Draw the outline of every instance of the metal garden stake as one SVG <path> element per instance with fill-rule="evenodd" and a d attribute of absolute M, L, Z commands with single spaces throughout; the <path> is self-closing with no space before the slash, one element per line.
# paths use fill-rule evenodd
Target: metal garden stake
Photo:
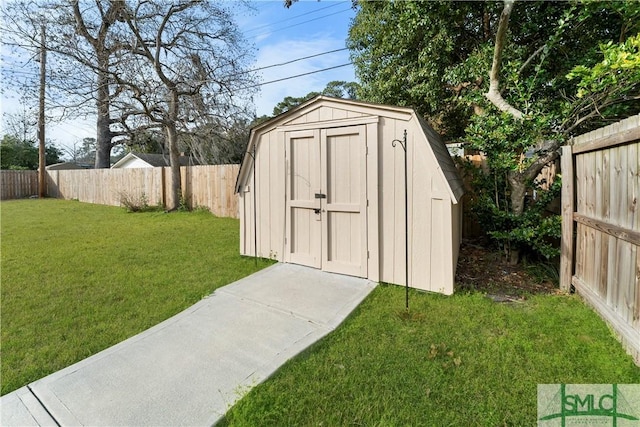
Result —
<path fill-rule="evenodd" d="M 407 313 L 409 310 L 409 272 L 408 267 L 409 261 L 408 244 L 409 240 L 408 223 L 408 201 L 407 156 L 407 129 L 404 130 L 403 140 L 396 139 L 392 141 L 392 146 L 395 147 L 398 142 L 403 149 L 404 153 L 404 191 L 405 213 L 405 306 Z"/>
<path fill-rule="evenodd" d="M 256 144 L 254 143 L 252 152 L 246 151 L 252 158 L 253 162 L 253 190 L 252 188 L 253 196 L 253 208 L 254 230 L 254 259 L 255 265 L 257 268 L 257 217 L 256 194 L 257 190 L 256 189 Z"/>

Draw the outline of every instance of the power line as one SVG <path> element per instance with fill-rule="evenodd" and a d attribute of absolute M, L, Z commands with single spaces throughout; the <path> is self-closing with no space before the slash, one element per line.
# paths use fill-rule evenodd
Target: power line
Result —
<path fill-rule="evenodd" d="M 312 19 L 295 24 L 285 27 L 277 29 L 264 33 L 256 35 L 253 37 L 258 37 L 271 34 L 277 32 L 282 31 L 302 25 L 307 23 L 312 22 L 345 12 L 351 10 L 351 8 L 348 8 L 337 12 L 325 15 Z"/>
<path fill-rule="evenodd" d="M 342 2 L 338 2 L 334 4 L 315 10 L 311 11 L 298 15 L 285 19 L 275 22 L 265 24 L 245 30 L 244 33 L 250 32 L 267 27 L 280 24 L 289 21 L 294 20 L 301 17 L 316 13 L 326 9 L 338 6 L 348 2 L 344 1 Z"/>
<path fill-rule="evenodd" d="M 279 79 L 248 86 L 238 89 L 240 90 L 244 90 L 248 89 L 262 86 L 274 83 L 292 79 L 304 76 L 318 73 L 347 66 L 354 64 L 351 62 L 347 63 L 322 69 L 316 70 L 309 72 L 291 76 Z"/>
<path fill-rule="evenodd" d="M 316 57 L 332 53 L 348 50 L 348 48 L 342 48 L 333 50 L 319 53 L 287 61 L 282 63 L 274 64 L 249 70 L 230 75 L 233 76 L 246 74 L 270 68 L 282 66 L 290 64 L 296 62 Z"/>

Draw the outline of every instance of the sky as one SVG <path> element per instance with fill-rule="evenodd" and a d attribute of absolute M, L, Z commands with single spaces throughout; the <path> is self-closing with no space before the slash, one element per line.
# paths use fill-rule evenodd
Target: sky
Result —
<path fill-rule="evenodd" d="M 350 23 L 355 14 L 350 0 L 300 0 L 287 10 L 281 0 L 274 1 L 256 0 L 251 3 L 254 10 L 239 9 L 236 13 L 236 21 L 249 44 L 255 48 L 255 62 L 252 69 L 261 68 L 335 50 L 344 48 Z M 349 50 L 336 52 L 261 70 L 259 74 L 262 85 L 254 98 L 257 116 L 271 115 L 275 105 L 287 96 L 300 97 L 312 91 L 322 91 L 328 82 L 336 80 L 355 81 L 353 65 L 349 65 L 292 79 L 286 78 L 349 63 Z M 78 119 L 57 124 L 48 122 L 45 132 L 47 139 L 52 141 L 60 148 L 68 150 L 75 145 L 79 146 L 83 138 L 95 136 L 95 119 L 91 117 L 84 120 Z M 20 110 L 20 103 L 17 94 L 5 86 L 0 94 L 0 109 L 2 113 L 2 129 L 5 125 L 6 113 L 14 113 Z M 267 83 L 278 79 L 287 79 L 281 82 Z M 2 67 L 8 66 L 5 55 Z M 37 64 L 30 64 L 32 69 L 37 69 Z M 15 58 L 18 62 L 27 58 Z"/>
<path fill-rule="evenodd" d="M 355 12 L 351 7 L 351 0 L 343 1 L 298 1 L 289 9 L 284 8 L 282 1 L 259 1 L 255 3 L 257 14 L 241 25 L 245 28 L 244 35 L 257 47 L 256 68 L 289 61 L 316 54 L 344 48 L 351 19 L 355 16 Z M 265 114 L 270 115 L 275 105 L 287 96 L 301 97 L 312 91 L 320 91 L 332 80 L 355 81 L 353 66 L 343 67 L 276 83 L 263 85 L 255 100 L 258 116 Z M 349 63 L 349 52 L 345 50 L 261 71 L 262 83 L 286 77 L 310 72 Z"/>

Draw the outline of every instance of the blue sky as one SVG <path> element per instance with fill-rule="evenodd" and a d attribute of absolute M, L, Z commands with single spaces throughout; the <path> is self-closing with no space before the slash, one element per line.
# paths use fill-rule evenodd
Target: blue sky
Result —
<path fill-rule="evenodd" d="M 343 1 L 321 1 L 310 0 L 297 2 L 289 9 L 284 8 L 282 1 L 255 1 L 256 15 L 238 20 L 247 39 L 256 46 L 256 68 L 343 48 L 346 40 L 351 19 L 355 16 L 355 12 L 351 7 L 351 0 Z M 286 96 L 302 96 L 312 91 L 320 91 L 332 80 L 355 81 L 353 66 L 349 66 L 262 86 L 255 100 L 258 115 L 271 114 L 274 106 Z M 265 82 L 348 63 L 350 53 L 346 50 L 278 67 L 268 69 L 261 72 L 262 81 Z"/>
<path fill-rule="evenodd" d="M 253 11 L 238 7 L 236 21 L 248 42 L 255 47 L 255 65 L 251 68 L 259 68 L 329 51 L 344 48 L 349 26 L 355 12 L 351 7 L 351 0 L 302 0 L 297 2 L 289 9 L 285 8 L 281 0 L 268 1 L 253 0 Z M 321 91 L 327 83 L 334 80 L 355 81 L 353 66 L 348 66 L 262 86 L 254 98 L 257 116 L 270 115 L 275 105 L 287 96 L 300 97 L 312 91 Z M 285 66 L 270 68 L 260 71 L 261 83 L 349 63 L 349 53 L 346 49 L 342 51 L 292 63 Z M 53 140 L 58 147 L 69 148 L 86 137 L 95 137 L 95 119 L 90 117 L 85 120 L 67 121 L 61 124 L 49 123 L 46 128 L 47 139 Z M 18 96 L 5 86 L 5 92 L 0 95 L 0 112 L 12 113 L 19 109 Z M 35 71 L 38 64 L 32 64 Z M 236 0 L 227 0 L 232 3 Z"/>

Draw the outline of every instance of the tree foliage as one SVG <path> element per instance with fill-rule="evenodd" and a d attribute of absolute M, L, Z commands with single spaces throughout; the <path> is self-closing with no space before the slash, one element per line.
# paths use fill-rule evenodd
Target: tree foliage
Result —
<path fill-rule="evenodd" d="M 535 240 L 558 235 L 557 221 L 548 220 L 531 195 L 542 191 L 535 179 L 544 166 L 558 157 L 558 148 L 571 136 L 639 112 L 640 67 L 637 61 L 637 35 L 640 27 L 640 4 L 632 1 L 610 2 L 508 2 L 390 2 L 360 1 L 357 15 L 350 30 L 348 43 L 362 88 L 359 93 L 362 99 L 415 107 L 447 140 L 467 142 L 470 147 L 485 153 L 490 169 L 488 178 L 479 180 L 475 188 L 482 225 L 501 245 L 522 249 L 531 249 L 546 256 L 555 253 Z"/>
<path fill-rule="evenodd" d="M 34 141 L 22 139 L 15 135 L 5 134 L 0 142 L 0 169 L 7 170 L 37 170 L 39 166 L 39 150 Z M 58 163 L 61 161 L 62 152 L 52 144 L 48 144 L 45 149 L 45 161 L 47 165 Z"/>
<path fill-rule="evenodd" d="M 287 96 L 273 108 L 273 116 L 276 116 L 292 109 L 308 100 L 320 95 L 349 99 L 356 99 L 359 86 L 356 82 L 337 81 L 332 81 L 320 92 L 313 91 L 304 96 L 298 97 Z"/>

